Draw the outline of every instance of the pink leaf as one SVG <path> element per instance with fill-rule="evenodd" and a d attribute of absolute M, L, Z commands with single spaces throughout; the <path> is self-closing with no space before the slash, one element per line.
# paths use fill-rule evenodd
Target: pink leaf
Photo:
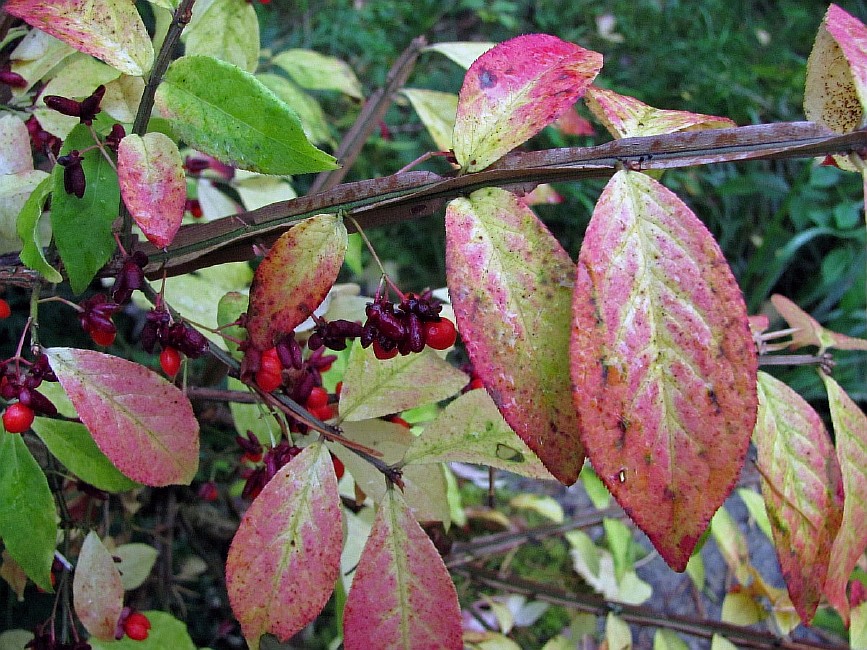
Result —
<path fill-rule="evenodd" d="M 573 109 L 567 111 L 552 124 L 552 127 L 558 130 L 564 135 L 579 136 L 596 136 L 595 130 L 590 122 Z"/>
<path fill-rule="evenodd" d="M 808 62 L 804 102 L 804 110 L 808 119 L 822 123 L 838 133 L 846 133 L 859 127 L 867 104 L 867 28 L 857 19 L 836 5 L 831 4 L 818 31 Z M 838 164 L 844 159 L 837 156 Z M 854 169 L 848 165 L 843 166 Z"/>
<path fill-rule="evenodd" d="M 573 393 L 581 427 L 581 438 L 595 469 L 606 486 L 674 569 L 683 571 L 711 517 L 732 490 L 744 460 L 756 414 L 756 381 L 757 359 L 741 292 L 715 240 L 693 213 L 669 190 L 643 173 L 620 171 L 611 179 L 597 203 L 580 252 L 573 304 L 574 322 L 571 345 Z"/>
<path fill-rule="evenodd" d="M 227 587 L 231 605 L 251 649 L 258 650 L 261 635 L 271 632 L 284 642 L 316 618 L 327 602 L 338 578 L 343 537 L 340 501 L 334 469 L 327 449 L 320 443 L 314 443 L 305 449 L 272 478 L 246 512 L 230 547 L 226 568 Z"/>
<path fill-rule="evenodd" d="M 277 338 L 292 331 L 312 314 L 331 289 L 342 265 L 348 242 L 347 232 L 341 218 L 334 215 L 322 214 L 310 218 L 293 227 L 279 238 L 256 270 L 251 289 L 247 324 L 250 340 L 258 349 L 266 349 L 274 345 Z"/>
<path fill-rule="evenodd" d="M 757 466 L 762 476 L 762 488 L 779 560 L 792 602 L 798 614 L 805 623 L 809 623 L 820 600 L 825 583 L 832 544 L 840 526 L 842 511 L 842 490 L 840 470 L 830 438 L 820 418 L 804 399 L 785 384 L 765 373 L 759 373 L 759 414 L 753 438 L 758 451 Z"/>
<path fill-rule="evenodd" d="M 174 238 L 183 220 L 186 196 L 186 180 L 181 157 L 176 144 L 162 133 L 154 132 L 140 136 L 133 134 L 123 137 L 118 148 L 118 176 L 122 199 L 137 224 L 150 242 L 159 248 L 167 247 Z"/>
<path fill-rule="evenodd" d="M 509 151 L 527 140 L 567 111 L 581 96 L 602 67 L 602 55 L 545 34 L 530 34 L 511 39 L 484 53 L 470 66 L 460 92 L 453 141 L 457 161 L 465 171 L 478 171 L 485 168 Z"/>
<path fill-rule="evenodd" d="M 836 348 L 846 350 L 867 350 L 867 340 L 848 336 L 825 329 L 813 318 L 790 300 L 778 294 L 773 294 L 770 299 L 773 305 L 790 327 L 799 329 L 792 336 L 792 341 L 789 347 L 794 349 L 813 345 L 819 347 L 823 351 L 827 348 Z"/>
<path fill-rule="evenodd" d="M 144 24 L 133 3 L 128 0 L 8 0 L 3 8 L 9 13 L 77 49 L 101 60 L 128 75 L 141 76 L 150 70 L 154 57 L 153 47 Z"/>
<path fill-rule="evenodd" d="M 641 136 L 648 136 L 696 130 L 733 127 L 737 125 L 731 119 L 675 110 L 665 110 L 652 107 L 632 97 L 621 95 L 612 91 L 591 86 L 587 92 L 586 100 L 587 106 L 615 138 L 621 138 Z"/>
<path fill-rule="evenodd" d="M 846 594 L 846 587 L 851 573 L 867 547 L 867 417 L 833 378 L 822 374 L 829 397 L 830 410 L 834 428 L 837 458 L 841 469 L 843 490 L 845 497 L 841 524 L 831 549 L 828 572 L 824 591 L 829 601 L 840 613 L 848 626 L 849 620 L 849 601 Z"/>
<path fill-rule="evenodd" d="M 577 479 L 585 456 L 578 435 L 578 424 L 570 394 L 568 349 L 571 294 L 575 266 L 564 249 L 526 205 L 504 189 L 488 188 L 451 202 L 446 213 L 447 248 L 446 253 L 447 279 L 459 330 L 473 365 L 509 425 L 528 445 L 557 479 L 569 485 Z"/>
<path fill-rule="evenodd" d="M 366 650 L 373 647 L 384 650 L 463 649 L 461 615 L 456 590 L 438 551 L 411 514 L 401 495 L 395 489 L 389 489 L 381 503 L 354 577 L 344 611 L 344 642 L 347 650 Z"/>
<path fill-rule="evenodd" d="M 100 449 L 120 471 L 130 478 L 146 485 L 189 484 L 197 473 L 199 456 L 199 428 L 190 403 L 182 391 L 157 374 L 139 364 L 91 350 L 71 348 L 52 348 L 46 350 L 51 366 L 80 417 Z"/>
<path fill-rule="evenodd" d="M 96 533 L 91 530 L 84 540 L 74 574 L 73 587 L 73 595 L 75 611 L 82 624 L 90 635 L 103 640 L 114 640 L 117 624 L 123 608 L 124 591 L 119 571 L 111 554 L 104 546 Z"/>

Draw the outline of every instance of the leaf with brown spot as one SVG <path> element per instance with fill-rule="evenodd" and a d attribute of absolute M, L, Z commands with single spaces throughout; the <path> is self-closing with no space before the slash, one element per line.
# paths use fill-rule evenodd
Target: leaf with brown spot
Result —
<path fill-rule="evenodd" d="M 675 570 L 684 570 L 692 552 L 714 513 L 733 489 L 745 457 L 756 414 L 756 381 L 757 357 L 741 292 L 720 250 L 707 229 L 677 196 L 645 174 L 621 170 L 611 179 L 597 203 L 580 252 L 574 291 L 571 349 L 571 375 L 582 440 L 593 465 L 606 486 Z"/>
<path fill-rule="evenodd" d="M 277 240 L 256 270 L 250 292 L 247 326 L 250 340 L 257 349 L 271 348 L 278 338 L 291 332 L 312 314 L 326 296 L 336 280 L 348 245 L 348 235 L 342 219 L 335 215 L 321 214 L 310 218 L 293 227 Z"/>
<path fill-rule="evenodd" d="M 226 567 L 226 584 L 231 606 L 251 650 L 258 650 L 261 636 L 270 632 L 285 642 L 317 617 L 327 603 L 339 574 L 343 536 L 340 500 L 333 466 L 328 450 L 319 441 L 307 447 L 271 479 L 244 515 L 229 550 Z"/>
<path fill-rule="evenodd" d="M 507 422 L 557 479 L 568 485 L 576 481 L 584 460 L 584 450 L 578 437 L 578 424 L 570 394 L 568 349 L 570 310 L 574 265 L 565 250 L 527 206 L 508 191 L 490 187 L 449 203 L 446 215 L 446 263 L 448 284 L 459 330 L 474 367 Z"/>
<path fill-rule="evenodd" d="M 565 113 L 581 96 L 602 67 L 602 55 L 546 34 L 527 34 L 504 42 L 485 52 L 470 66 L 460 91 L 453 140 L 455 156 L 463 170 L 471 172 L 482 170 L 511 150 L 524 142 Z"/>
<path fill-rule="evenodd" d="M 820 600 L 825 583 L 832 543 L 839 529 L 842 515 L 842 488 L 840 468 L 829 436 L 820 418 L 805 400 L 787 385 L 762 371 L 758 380 L 759 414 L 753 437 L 758 453 L 756 464 L 762 477 L 762 488 L 779 560 L 792 602 L 802 621 L 809 624 Z"/>
<path fill-rule="evenodd" d="M 824 124 L 837 133 L 847 133 L 859 127 L 862 121 L 867 98 L 867 28 L 857 19 L 836 5 L 830 4 L 818 32 L 808 60 L 804 102 L 804 111 L 807 118 Z"/>

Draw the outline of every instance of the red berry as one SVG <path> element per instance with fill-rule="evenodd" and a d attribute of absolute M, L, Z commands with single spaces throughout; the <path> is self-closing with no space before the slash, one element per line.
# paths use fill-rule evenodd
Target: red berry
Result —
<path fill-rule="evenodd" d="M 342 478 L 345 472 L 345 468 L 343 462 L 332 453 L 331 456 L 333 463 L 335 474 L 338 480 Z"/>
<path fill-rule="evenodd" d="M 261 353 L 259 371 L 279 375 L 282 371 L 283 367 L 275 346 L 266 350 Z"/>
<path fill-rule="evenodd" d="M 8 318 L 11 314 L 11 309 L 7 301 L 3 299 L 0 299 L 0 319 L 4 319 Z"/>
<path fill-rule="evenodd" d="M 167 376 L 172 377 L 176 376 L 180 368 L 181 362 L 181 355 L 177 350 L 171 347 L 167 347 L 162 350 L 159 357 L 160 365 L 163 371 Z"/>
<path fill-rule="evenodd" d="M 242 457 L 242 461 L 247 461 L 254 464 L 260 462 L 263 457 L 263 452 L 251 452 L 249 451 L 244 453 Z"/>
<path fill-rule="evenodd" d="M 93 329 L 89 331 L 89 333 L 92 339 L 97 345 L 105 347 L 111 345 L 114 341 L 116 337 L 116 331 L 109 331 Z"/>
<path fill-rule="evenodd" d="M 326 421 L 334 417 L 334 412 L 331 406 L 326 404 L 325 406 L 314 408 L 308 408 L 311 414 L 318 418 L 319 420 Z"/>
<path fill-rule="evenodd" d="M 310 410 L 323 407 L 327 405 L 329 400 L 329 394 L 323 387 L 315 386 L 312 390 L 306 401 L 305 405 L 308 410 Z"/>
<path fill-rule="evenodd" d="M 151 623 L 145 615 L 139 612 L 132 612 L 126 619 L 123 624 L 124 631 L 130 639 L 138 641 L 145 640 L 148 636 L 148 631 L 151 627 Z"/>
<path fill-rule="evenodd" d="M 437 350 L 443 350 L 447 349 L 455 344 L 457 336 L 457 332 L 453 323 L 448 318 L 440 318 L 440 321 L 427 321 L 424 323 L 426 344 L 430 347 Z"/>
<path fill-rule="evenodd" d="M 467 390 L 483 389 L 484 385 L 483 381 L 478 377 L 473 377 L 467 386 Z"/>
<path fill-rule="evenodd" d="M 4 427 L 7 432 L 19 434 L 28 430 L 34 420 L 34 411 L 28 406 L 19 402 L 17 402 L 8 406 L 2 417 Z"/>
<path fill-rule="evenodd" d="M 390 359 L 398 355 L 398 350 L 396 346 L 390 350 L 384 349 L 377 338 L 373 343 L 373 350 L 375 355 L 377 359 L 383 360 Z"/>
<path fill-rule="evenodd" d="M 274 373 L 263 368 L 258 371 L 255 376 L 256 382 L 260 389 L 267 393 L 274 391 L 282 385 L 282 374 L 279 372 Z"/>

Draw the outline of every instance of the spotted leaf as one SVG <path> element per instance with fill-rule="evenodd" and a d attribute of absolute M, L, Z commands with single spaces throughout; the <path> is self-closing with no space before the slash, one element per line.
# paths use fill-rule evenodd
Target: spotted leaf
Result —
<path fill-rule="evenodd" d="M 119 571 L 110 552 L 104 546 L 96 533 L 91 530 L 84 540 L 76 567 L 73 582 L 73 595 L 75 611 L 80 621 L 90 635 L 103 640 L 114 640 L 116 628 L 123 607 L 124 591 Z"/>
<path fill-rule="evenodd" d="M 580 252 L 574 293 L 571 362 L 574 402 L 578 412 L 582 442 L 600 478 L 673 568 L 683 571 L 711 517 L 732 490 L 744 460 L 756 414 L 756 355 L 742 295 L 716 242 L 695 215 L 672 192 L 644 174 L 621 170 L 611 179 L 597 203 Z"/>

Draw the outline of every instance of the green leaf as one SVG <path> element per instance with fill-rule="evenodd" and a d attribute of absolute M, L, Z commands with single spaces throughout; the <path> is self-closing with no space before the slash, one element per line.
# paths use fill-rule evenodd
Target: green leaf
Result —
<path fill-rule="evenodd" d="M 453 132 L 457 108 L 458 96 L 452 93 L 421 89 L 405 88 L 401 91 L 410 101 L 438 148 L 445 151 L 451 149 Z"/>
<path fill-rule="evenodd" d="M 371 347 L 365 349 L 356 341 L 352 348 L 339 403 L 339 412 L 342 420 L 356 421 L 379 417 L 445 399 L 457 393 L 468 381 L 468 377 L 427 348 L 421 353 L 381 360 L 376 358 Z"/>
<path fill-rule="evenodd" d="M 258 64 L 260 43 L 258 18 L 251 3 L 234 0 L 197 0 L 194 6 L 191 21 L 182 34 L 186 55 L 205 55 L 227 62 L 249 72 L 254 72 Z"/>
<path fill-rule="evenodd" d="M 154 547 L 143 543 L 131 543 L 118 546 L 112 550 L 112 555 L 120 560 L 116 565 L 121 575 L 121 582 L 124 590 L 131 590 L 141 586 L 150 574 L 159 553 Z"/>
<path fill-rule="evenodd" d="M 52 183 L 50 177 L 45 177 L 35 189 L 25 203 L 19 214 L 17 222 L 17 232 L 24 245 L 19 256 L 21 260 L 25 265 L 41 274 L 48 282 L 57 283 L 62 281 L 62 275 L 46 261 L 42 248 L 39 227 L 39 222 L 43 212 L 43 206 L 52 189 Z"/>
<path fill-rule="evenodd" d="M 2 433 L 0 437 L 0 525 L 0 534 L 6 549 L 12 557 L 38 586 L 47 591 L 53 591 L 50 572 L 54 556 L 57 532 L 55 504 L 46 477 L 28 449 L 21 435 Z"/>
<path fill-rule="evenodd" d="M 740 488 L 735 491 L 746 506 L 752 518 L 760 530 L 765 534 L 768 539 L 772 539 L 772 533 L 771 526 L 763 499 L 759 493 L 749 488 Z"/>
<path fill-rule="evenodd" d="M 326 115 L 317 100 L 302 89 L 292 81 L 276 74 L 268 73 L 256 74 L 256 78 L 273 92 L 293 110 L 297 113 L 305 133 L 309 140 L 315 144 L 323 144 L 331 141 L 331 136 Z"/>
<path fill-rule="evenodd" d="M 618 519 L 604 518 L 603 523 L 607 544 L 614 562 L 616 581 L 621 582 L 626 572 L 633 569 L 634 551 L 632 540 L 632 531 L 624 522 Z"/>
<path fill-rule="evenodd" d="M 169 120 L 175 132 L 190 145 L 227 163 L 247 170 L 270 174 L 290 174 L 307 173 L 333 169 L 337 166 L 334 158 L 311 145 L 305 136 L 298 117 L 293 110 L 253 76 L 230 64 L 206 56 L 186 56 L 172 62 L 157 92 L 155 102 L 162 115 Z"/>
<path fill-rule="evenodd" d="M 64 167 L 56 165 L 52 172 L 53 179 L 51 220 L 54 239 L 75 294 L 82 293 L 96 274 L 108 260 L 115 249 L 116 243 L 112 234 L 112 225 L 118 215 L 120 192 L 116 173 L 98 150 L 94 149 L 83 154 L 82 166 L 86 180 L 86 189 L 82 199 L 65 192 L 64 185 Z M 65 141 L 60 155 L 68 154 L 71 150 L 83 150 L 93 145 L 93 138 L 87 126 L 82 124 L 75 127 Z"/>
<path fill-rule="evenodd" d="M 217 324 L 220 329 L 220 333 L 225 336 L 223 343 L 228 351 L 235 356 L 240 356 L 239 345 L 234 340 L 244 341 L 247 337 L 246 328 L 234 324 L 247 311 L 249 300 L 248 296 L 237 291 L 229 291 L 219 301 L 217 307 Z"/>
<path fill-rule="evenodd" d="M 186 625 L 169 614 L 162 611 L 151 610 L 143 612 L 152 625 L 147 638 L 139 641 L 125 637 L 118 641 L 105 641 L 94 638 L 87 639 L 93 650 L 165 650 L 169 648 L 173 650 L 196 650 L 196 646 L 190 638 Z"/>
<path fill-rule="evenodd" d="M 301 87 L 316 90 L 335 90 L 360 100 L 363 96 L 361 85 L 352 69 L 344 62 L 334 57 L 321 54 L 312 50 L 300 49 L 290 49 L 279 54 L 273 58 L 273 63 L 281 68 Z"/>
<path fill-rule="evenodd" d="M 140 485 L 122 474 L 101 451 L 84 425 L 74 422 L 39 417 L 35 419 L 32 428 L 45 444 L 53 455 L 74 474 L 86 482 L 102 490 L 115 493 L 132 489 Z"/>
<path fill-rule="evenodd" d="M 451 402 L 432 423 L 427 426 L 421 436 L 414 439 L 404 459 L 403 463 L 467 462 L 487 465 L 532 478 L 554 480 L 551 475 L 535 454 L 515 433 L 508 425 L 485 390 L 471 390 Z"/>

